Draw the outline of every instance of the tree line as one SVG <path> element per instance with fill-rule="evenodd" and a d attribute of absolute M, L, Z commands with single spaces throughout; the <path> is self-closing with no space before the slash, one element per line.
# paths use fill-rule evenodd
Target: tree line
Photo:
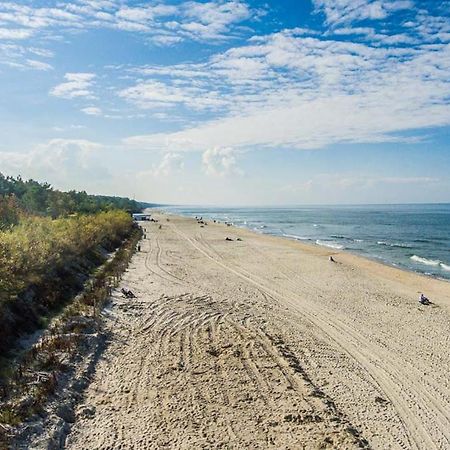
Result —
<path fill-rule="evenodd" d="M 140 211 L 142 207 L 140 203 L 128 198 L 110 196 L 90 195 L 83 191 L 77 191 L 73 190 L 65 192 L 54 189 L 49 183 L 36 181 L 32 179 L 25 180 L 20 177 L 5 176 L 0 172 L 0 229 L 4 229 L 18 223 L 23 218 L 27 216 L 47 216 L 53 218 L 64 217 L 74 214 L 90 214 L 118 209 L 131 213 Z"/>

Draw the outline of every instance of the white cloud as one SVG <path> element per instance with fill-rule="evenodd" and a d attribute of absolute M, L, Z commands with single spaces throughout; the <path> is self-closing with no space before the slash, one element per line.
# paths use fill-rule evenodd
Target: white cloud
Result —
<path fill-rule="evenodd" d="M 40 48 L 33 47 L 29 47 L 10 42 L 6 43 L 0 42 L 0 64 L 24 70 L 34 69 L 35 70 L 46 71 L 54 69 L 51 65 L 46 62 L 34 59 L 38 56 L 41 58 L 47 58 L 52 56 L 52 53 Z"/>
<path fill-rule="evenodd" d="M 141 82 L 132 87 L 123 90 L 119 92 L 119 96 L 126 99 L 143 108 L 172 107 L 178 105 L 186 105 L 194 109 L 202 109 L 215 108 L 224 106 L 226 102 L 218 97 L 218 93 L 211 91 L 206 92 L 190 83 L 183 83 L 185 86 L 175 86 L 171 84 L 157 81 L 150 81 L 146 82 Z"/>
<path fill-rule="evenodd" d="M 3 40 L 21 40 L 30 38 L 33 34 L 33 30 L 29 29 L 18 29 L 0 28 L 0 39 Z"/>
<path fill-rule="evenodd" d="M 216 147 L 250 148 L 257 146 L 277 147 L 282 146 L 302 149 L 323 147 L 330 144 L 344 142 L 390 142 L 408 140 L 399 133 L 409 130 L 450 125 L 450 103 L 448 99 L 450 63 L 450 45 L 436 45 L 432 47 L 390 48 L 374 47 L 368 44 L 313 38 L 287 31 L 251 40 L 247 46 L 233 48 L 201 64 L 187 64 L 170 67 L 143 67 L 137 75 L 152 78 L 140 82 L 120 94 L 141 107 L 164 107 L 168 105 L 180 104 L 191 109 L 208 108 L 216 113 L 210 120 L 177 132 L 129 137 L 126 144 L 146 148 L 204 151 Z"/>
<path fill-rule="evenodd" d="M 50 94 L 54 96 L 68 99 L 72 99 L 77 97 L 81 97 L 92 98 L 93 96 L 92 91 L 90 90 L 93 85 L 96 75 L 92 73 L 66 73 L 64 77 L 67 80 L 51 89 Z"/>
<path fill-rule="evenodd" d="M 241 175 L 242 171 L 238 167 L 235 152 L 231 147 L 215 147 L 206 150 L 202 156 L 202 162 L 203 168 L 206 174 L 212 176 L 225 176 L 234 174 L 237 175 Z"/>
<path fill-rule="evenodd" d="M 78 188 L 83 188 L 83 184 L 90 183 L 93 179 L 100 180 L 105 178 L 109 175 L 101 163 L 102 159 L 100 155 L 103 149 L 102 145 L 91 141 L 78 139 L 53 139 L 45 143 L 38 145 L 31 151 L 22 153 L 0 152 L 0 165 L 5 173 L 13 175 L 21 175 L 25 178 L 31 177 L 47 181 L 62 188 L 74 188 L 70 183 L 79 183 Z"/>
<path fill-rule="evenodd" d="M 63 127 L 56 126 L 52 127 L 52 130 L 55 131 L 60 132 L 64 132 L 72 130 L 79 130 L 84 129 L 87 127 L 83 125 L 74 124 L 70 124 L 70 125 Z"/>
<path fill-rule="evenodd" d="M 181 24 L 180 28 L 190 34 L 192 38 L 201 39 L 223 39 L 227 37 L 230 25 L 249 19 L 251 15 L 251 11 L 249 7 L 245 2 L 238 0 L 230 1 L 216 1 L 204 3 L 191 1 L 184 4 L 185 10 L 184 14 L 187 20 L 186 22 Z"/>
<path fill-rule="evenodd" d="M 367 20 L 377 20 L 384 19 L 394 12 L 414 8 L 414 3 L 409 0 L 313 0 L 316 10 L 324 13 L 326 17 L 326 22 L 331 25 Z"/>
<path fill-rule="evenodd" d="M 162 46 L 170 46 L 174 45 L 183 41 L 183 38 L 180 36 L 167 35 L 161 34 L 162 35 L 157 35 L 152 37 L 151 41 L 157 45 Z"/>
<path fill-rule="evenodd" d="M 157 165 L 153 165 L 152 169 L 138 172 L 137 176 L 140 180 L 144 180 L 149 178 L 156 178 L 167 177 L 174 174 L 179 173 L 183 170 L 184 166 L 184 161 L 182 155 L 177 153 L 171 152 L 167 152 L 162 158 L 161 162 Z"/>
<path fill-rule="evenodd" d="M 34 34 L 44 33 L 57 34 L 62 30 L 113 29 L 139 33 L 152 37 L 152 41 L 161 45 L 170 45 L 185 40 L 193 40 L 204 41 L 229 39 L 239 32 L 238 25 L 261 14 L 260 10 L 252 10 L 244 0 L 213 0 L 205 2 L 195 1 L 185 1 L 173 6 L 162 2 L 148 5 L 142 4 L 138 5 L 130 1 L 90 1 L 74 0 L 67 2 L 60 2 L 51 7 L 28 6 L 13 2 L 0 3 L 0 24 L 7 24 L 8 28 L 0 28 L 0 39 L 25 39 Z"/>
<path fill-rule="evenodd" d="M 52 70 L 53 68 L 53 66 L 47 63 L 41 61 L 29 59 L 27 59 L 26 62 L 29 67 L 37 70 L 44 71 Z"/>
<path fill-rule="evenodd" d="M 116 16 L 122 19 L 130 21 L 140 22 L 144 22 L 154 21 L 156 18 L 174 15 L 177 15 L 178 11 L 177 7 L 170 5 L 159 4 L 154 6 L 150 5 L 143 7 L 131 7 L 127 6 L 123 7 L 116 12 Z"/>
<path fill-rule="evenodd" d="M 102 114 L 102 109 L 97 107 L 90 106 L 88 107 L 82 108 L 81 111 L 88 115 L 97 116 L 101 116 Z"/>

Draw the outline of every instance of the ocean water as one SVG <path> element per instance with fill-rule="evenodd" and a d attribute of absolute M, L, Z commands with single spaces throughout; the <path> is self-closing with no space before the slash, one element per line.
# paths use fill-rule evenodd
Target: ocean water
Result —
<path fill-rule="evenodd" d="M 167 207 L 168 212 L 189 216 L 201 216 L 205 219 L 232 222 L 235 226 L 248 228 L 257 232 L 297 240 L 338 250 L 343 250 L 377 260 L 390 265 L 436 277 L 450 280 L 450 204 L 414 204 L 416 205 L 314 206 L 279 208 L 243 208 Z"/>

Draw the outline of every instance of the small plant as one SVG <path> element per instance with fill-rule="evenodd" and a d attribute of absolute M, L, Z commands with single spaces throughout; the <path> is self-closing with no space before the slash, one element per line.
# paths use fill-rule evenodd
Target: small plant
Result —
<path fill-rule="evenodd" d="M 21 417 L 15 412 L 13 408 L 9 406 L 6 406 L 0 409 L 0 424 L 10 425 L 11 426 L 15 426 L 21 423 Z"/>

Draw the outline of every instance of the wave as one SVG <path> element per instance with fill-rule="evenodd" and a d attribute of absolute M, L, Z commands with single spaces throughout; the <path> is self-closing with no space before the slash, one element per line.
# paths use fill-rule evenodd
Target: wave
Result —
<path fill-rule="evenodd" d="M 316 240 L 316 244 L 327 247 L 340 250 L 345 248 L 344 246 L 336 242 L 332 241 L 327 241 L 319 240 L 320 239 Z"/>
<path fill-rule="evenodd" d="M 392 243 L 385 241 L 377 241 L 377 244 L 380 245 L 391 247 L 404 248 L 411 248 L 412 246 L 408 244 L 400 243 Z"/>
<path fill-rule="evenodd" d="M 442 263 L 438 260 L 432 260 L 415 255 L 414 255 L 409 258 L 412 260 L 419 263 L 430 266 L 438 266 Z"/>
<path fill-rule="evenodd" d="M 296 240 L 304 240 L 306 241 L 311 240 L 310 238 L 296 235 L 288 234 L 283 234 L 284 237 L 292 238 Z"/>
<path fill-rule="evenodd" d="M 450 271 L 450 265 L 444 264 L 445 263 L 440 263 L 440 267 L 444 270 L 446 271 Z"/>

